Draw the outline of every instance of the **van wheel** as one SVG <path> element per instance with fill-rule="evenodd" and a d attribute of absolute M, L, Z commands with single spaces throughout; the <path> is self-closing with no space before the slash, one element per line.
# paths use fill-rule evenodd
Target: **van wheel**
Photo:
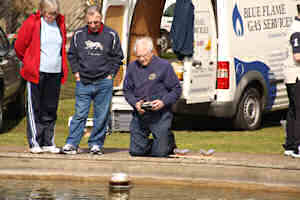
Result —
<path fill-rule="evenodd" d="M 260 127 L 261 126 L 262 116 L 262 105 L 261 98 L 260 94 L 257 89 L 253 88 L 248 88 L 243 95 L 241 100 L 238 106 L 237 112 L 235 116 L 233 121 L 235 130 L 236 129 L 249 130 L 254 130 Z"/>

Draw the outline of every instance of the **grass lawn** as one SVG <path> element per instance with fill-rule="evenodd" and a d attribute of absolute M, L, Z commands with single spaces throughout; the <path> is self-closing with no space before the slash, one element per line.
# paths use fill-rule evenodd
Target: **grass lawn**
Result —
<path fill-rule="evenodd" d="M 187 148 L 195 151 L 199 151 L 199 149 L 208 149 L 212 148 L 219 152 L 236 152 L 259 153 L 269 153 L 278 154 L 283 152 L 281 145 L 284 141 L 285 134 L 278 121 L 276 121 L 271 115 L 270 119 L 264 121 L 264 125 L 260 130 L 252 131 L 233 131 L 228 128 L 228 122 L 224 122 L 215 119 L 209 120 L 191 119 L 182 120 L 178 128 L 174 130 L 177 144 L 179 148 Z M 62 89 L 58 113 L 58 118 L 56 126 L 56 135 L 55 137 L 56 145 L 60 147 L 64 145 L 68 132 L 68 118 L 74 114 L 74 92 L 75 84 L 70 72 L 69 79 Z M 10 127 L 0 135 L 0 146 L 28 146 L 26 138 L 26 118 L 19 120 L 17 120 L 9 116 L 5 123 Z M 128 148 L 129 144 L 129 133 L 114 133 L 106 137 L 105 147 L 124 148 Z M 87 147 L 87 138 L 83 138 L 80 147 Z"/>
<path fill-rule="evenodd" d="M 284 132 L 280 125 L 276 124 L 269 126 L 264 126 L 262 129 L 254 131 L 237 131 L 225 130 L 222 126 L 218 129 L 214 129 L 216 125 L 207 125 L 206 123 L 204 130 L 190 130 L 190 127 L 180 127 L 185 130 L 176 130 L 174 131 L 178 147 L 181 148 L 187 148 L 195 151 L 199 151 L 199 149 L 208 149 L 212 148 L 219 152 L 237 152 L 260 153 L 273 153 L 277 154 L 283 151 L 281 145 L 284 141 Z M 57 146 L 63 146 L 68 133 L 68 119 L 74 112 L 74 99 L 64 99 L 60 101 L 58 113 L 58 120 L 56 126 L 56 134 L 55 139 Z M 0 134 L 0 145 L 13 146 L 27 146 L 26 133 L 26 119 L 24 118 L 15 125 L 15 126 L 6 132 Z M 105 147 L 124 148 L 128 148 L 129 144 L 129 133 L 119 133 L 117 132 L 107 136 L 105 144 Z M 80 147 L 87 147 L 87 138 L 83 138 Z M 202 123 L 200 119 L 198 123 Z"/>

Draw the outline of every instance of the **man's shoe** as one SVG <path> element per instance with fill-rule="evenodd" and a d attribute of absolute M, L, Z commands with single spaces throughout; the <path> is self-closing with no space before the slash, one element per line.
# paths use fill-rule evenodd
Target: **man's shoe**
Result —
<path fill-rule="evenodd" d="M 297 153 L 294 152 L 290 155 L 294 158 L 300 158 L 300 156 L 299 152 Z"/>
<path fill-rule="evenodd" d="M 295 152 L 292 150 L 285 150 L 284 153 L 285 156 L 293 156 L 291 155 Z"/>
<path fill-rule="evenodd" d="M 299 145 L 296 151 L 293 152 L 291 156 L 294 158 L 300 158 L 300 145 Z"/>
<path fill-rule="evenodd" d="M 103 150 L 97 145 L 93 145 L 91 149 L 90 148 L 90 153 L 93 154 L 101 155 L 104 154 Z"/>
<path fill-rule="evenodd" d="M 293 152 L 291 156 L 294 158 L 300 158 L 300 145 L 299 145 L 296 151 Z"/>
<path fill-rule="evenodd" d="M 73 154 L 71 155 L 77 154 L 77 150 L 74 146 L 70 144 L 68 144 L 64 145 L 64 147 L 62 148 L 62 152 L 65 154 Z"/>
<path fill-rule="evenodd" d="M 30 148 L 30 152 L 34 154 L 44 153 L 43 152 L 43 150 L 38 146 L 36 147 Z"/>
<path fill-rule="evenodd" d="M 47 152 L 51 153 L 56 154 L 60 153 L 60 149 L 55 146 L 45 146 L 43 147 L 42 148 L 43 152 Z"/>

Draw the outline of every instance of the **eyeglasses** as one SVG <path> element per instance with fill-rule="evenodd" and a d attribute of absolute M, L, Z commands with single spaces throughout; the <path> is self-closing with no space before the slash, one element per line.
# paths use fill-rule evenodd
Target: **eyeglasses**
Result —
<path fill-rule="evenodd" d="M 136 55 L 137 58 L 147 58 L 150 54 L 152 52 L 148 52 L 142 55 Z"/>
<path fill-rule="evenodd" d="M 86 23 L 89 25 L 94 24 L 96 25 L 101 23 L 99 22 L 101 21 L 90 21 Z"/>

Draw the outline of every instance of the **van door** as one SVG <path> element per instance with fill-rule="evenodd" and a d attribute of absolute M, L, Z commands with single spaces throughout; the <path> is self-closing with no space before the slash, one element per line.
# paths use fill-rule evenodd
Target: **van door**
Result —
<path fill-rule="evenodd" d="M 119 71 L 114 80 L 114 90 L 121 90 L 123 85 L 123 80 L 126 73 L 126 65 L 136 59 L 133 49 L 134 43 L 136 38 L 142 36 L 150 36 L 154 41 L 154 51 L 157 55 L 158 49 L 156 43 L 157 38 L 159 38 L 160 32 L 160 21 L 165 0 L 153 0 L 149 1 L 145 0 L 102 0 L 102 10 L 104 22 L 106 25 L 112 28 L 117 31 L 120 37 L 122 48 L 124 53 L 124 57 L 123 66 L 121 66 Z"/>
<path fill-rule="evenodd" d="M 114 80 L 114 90 L 118 90 L 122 88 L 123 79 L 125 75 L 127 58 L 127 53 L 129 32 L 131 20 L 130 21 L 131 17 L 134 7 L 134 2 L 136 1 L 113 0 L 103 0 L 102 3 L 102 11 L 104 23 L 108 26 L 117 31 L 120 38 L 122 48 L 124 53 L 124 57 L 123 64 L 120 68 L 120 69 L 116 76 Z"/>
<path fill-rule="evenodd" d="M 192 0 L 195 8 L 194 29 L 194 53 L 192 59 L 186 60 L 184 63 L 184 69 L 183 96 L 186 100 L 187 104 L 195 103 L 210 102 L 214 99 L 216 88 L 216 79 L 217 57 L 217 39 L 216 24 L 214 8 L 215 4 L 211 4 L 215 0 Z"/>

